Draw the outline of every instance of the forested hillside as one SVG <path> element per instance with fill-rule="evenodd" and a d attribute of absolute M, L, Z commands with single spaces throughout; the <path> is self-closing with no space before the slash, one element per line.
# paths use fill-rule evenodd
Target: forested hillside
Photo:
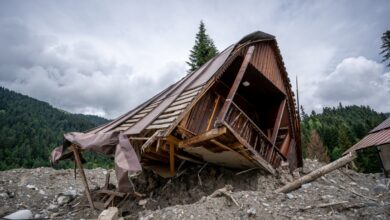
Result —
<path fill-rule="evenodd" d="M 301 125 L 302 137 L 302 142 L 305 156 L 313 158 L 315 157 L 322 161 L 327 162 L 334 160 L 340 157 L 342 153 L 361 139 L 372 129 L 384 120 L 386 119 L 386 114 L 378 113 L 369 107 L 367 106 L 342 106 L 341 104 L 337 107 L 330 108 L 328 107 L 323 108 L 323 111 L 320 115 L 313 112 L 308 116 L 301 107 L 302 119 Z M 381 166 L 380 161 L 374 148 L 370 150 L 365 150 L 363 154 L 359 154 L 356 164 L 359 170 L 365 172 L 378 172 Z"/>
<path fill-rule="evenodd" d="M 21 167 L 29 168 L 50 165 L 48 158 L 52 149 L 62 143 L 64 133 L 71 131 L 83 131 L 108 121 L 106 119 L 95 116 L 78 114 L 72 114 L 55 108 L 44 102 L 17 93 L 4 88 L 0 87 L 0 170 Z M 101 160 L 97 161 L 95 159 L 95 163 L 101 163 Z M 61 165 L 66 167 L 66 162 Z"/>

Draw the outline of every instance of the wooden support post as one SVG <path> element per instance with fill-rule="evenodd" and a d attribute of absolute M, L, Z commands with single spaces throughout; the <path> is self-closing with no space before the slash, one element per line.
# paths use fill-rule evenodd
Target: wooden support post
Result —
<path fill-rule="evenodd" d="M 213 121 L 214 116 L 216 112 L 216 108 L 217 109 L 220 97 L 221 96 L 217 95 L 217 98 L 216 98 L 213 110 L 208 122 L 208 125 L 206 131 L 208 131 L 210 129 L 212 121 Z"/>
<path fill-rule="evenodd" d="M 340 158 L 316 170 L 315 170 L 308 174 L 280 188 L 275 191 L 277 193 L 287 193 L 294 190 L 298 188 L 302 185 L 306 183 L 310 182 L 328 173 L 341 167 L 355 159 L 357 156 L 355 151 L 353 151 L 343 157 Z"/>
<path fill-rule="evenodd" d="M 286 99 L 284 99 L 281 103 L 279 107 L 277 118 L 276 118 L 273 130 L 272 135 L 271 141 L 273 145 L 275 145 L 277 138 L 277 137 L 281 122 L 285 107 L 286 103 Z"/>
<path fill-rule="evenodd" d="M 218 126 L 221 125 L 224 120 L 228 110 L 235 95 L 237 91 L 245 72 L 252 57 L 253 52 L 255 48 L 255 46 L 250 46 L 248 49 L 244 59 L 239 70 L 234 82 L 230 90 L 222 108 L 220 112 L 216 123 Z"/>
<path fill-rule="evenodd" d="M 74 154 L 75 160 L 75 161 L 79 169 L 82 179 L 84 185 L 87 198 L 89 202 L 91 208 L 94 209 L 95 209 L 92 199 L 90 191 L 86 177 L 84 171 L 82 163 L 80 157 L 79 152 L 75 145 L 71 144 L 73 145 L 70 146 Z"/>
<path fill-rule="evenodd" d="M 175 170 L 175 158 L 173 157 L 175 157 L 174 153 L 175 155 L 174 149 L 175 151 L 174 146 L 174 144 L 173 143 L 169 143 L 169 147 L 170 151 L 169 149 L 170 166 L 170 175 L 173 176 L 174 176 Z"/>

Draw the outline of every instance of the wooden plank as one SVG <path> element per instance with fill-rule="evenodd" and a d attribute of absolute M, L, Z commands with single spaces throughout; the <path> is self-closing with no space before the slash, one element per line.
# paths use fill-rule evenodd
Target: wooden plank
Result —
<path fill-rule="evenodd" d="M 174 103 L 173 102 L 171 106 L 174 106 L 186 103 L 188 103 L 193 100 L 194 97 L 190 97 L 185 99 L 180 100 L 176 100 Z"/>
<path fill-rule="evenodd" d="M 91 208 L 94 209 L 95 209 L 94 204 L 92 200 L 91 194 L 90 191 L 86 177 L 83 167 L 80 157 L 79 152 L 75 145 L 72 144 L 70 147 L 74 154 L 75 161 L 79 169 L 82 179 L 83 185 L 84 183 L 85 190 L 87 197 L 89 203 Z"/>
<path fill-rule="evenodd" d="M 126 123 L 126 122 L 122 124 L 117 127 L 129 127 L 133 125 L 135 123 Z"/>
<path fill-rule="evenodd" d="M 178 110 L 181 110 L 187 107 L 188 105 L 188 103 L 186 103 L 181 105 L 170 107 L 163 112 L 170 112 Z"/>
<path fill-rule="evenodd" d="M 216 112 L 216 108 L 217 109 L 220 97 L 218 94 L 217 97 L 215 101 L 214 107 L 211 115 L 208 121 L 208 124 L 206 130 L 207 131 L 210 129 L 211 125 L 212 122 Z"/>
<path fill-rule="evenodd" d="M 146 129 L 150 130 L 151 129 L 160 129 L 169 127 L 171 124 L 172 123 L 165 123 L 167 124 L 152 125 L 148 126 Z"/>
<path fill-rule="evenodd" d="M 133 123 L 138 121 L 140 119 L 134 118 L 132 118 L 124 122 L 127 123 Z"/>
<path fill-rule="evenodd" d="M 156 119 L 159 119 L 168 118 L 172 116 L 176 116 L 180 114 L 182 111 L 183 110 L 179 110 L 169 113 L 165 113 L 161 115 Z"/>
<path fill-rule="evenodd" d="M 159 119 L 155 120 L 152 124 L 154 125 L 159 124 L 169 123 L 174 121 L 177 117 L 178 116 L 171 116 L 173 117 L 163 119 Z"/>
<path fill-rule="evenodd" d="M 279 107 L 278 113 L 275 122 L 271 138 L 271 142 L 274 146 L 275 145 L 277 137 L 281 122 L 285 107 L 286 103 L 286 99 L 284 99 L 281 103 Z"/>
<path fill-rule="evenodd" d="M 139 118 L 141 118 L 147 115 L 146 113 L 143 114 L 139 113 L 138 114 L 133 116 L 132 118 L 134 119 Z"/>
<path fill-rule="evenodd" d="M 175 100 L 178 101 L 191 97 L 195 97 L 200 91 L 195 91 L 195 92 L 182 96 L 179 97 Z"/>
<path fill-rule="evenodd" d="M 250 46 L 247 52 L 239 70 L 232 86 L 230 90 L 223 106 L 220 112 L 217 120 L 217 124 L 221 125 L 223 122 L 225 118 L 226 114 L 237 91 L 242 79 L 251 59 L 255 46 Z"/>
<path fill-rule="evenodd" d="M 147 113 L 151 112 L 154 108 L 151 108 L 147 109 L 143 109 L 143 110 L 139 112 L 140 114 Z"/>
<path fill-rule="evenodd" d="M 170 149 L 169 153 L 170 163 L 170 172 L 171 176 L 174 176 L 175 170 L 175 153 L 174 144 L 172 143 L 169 144 L 170 148 L 168 149 Z"/>
<path fill-rule="evenodd" d="M 159 134 L 160 134 L 161 130 L 157 130 L 142 146 L 141 149 L 142 154 L 156 139 L 157 139 Z"/>
<path fill-rule="evenodd" d="M 184 96 L 188 94 L 193 93 L 193 92 L 201 90 L 203 87 L 203 85 L 196 87 L 192 89 L 184 91 L 180 96 Z"/>
<path fill-rule="evenodd" d="M 180 140 L 175 137 L 171 135 L 170 135 L 166 137 L 166 140 L 177 145 L 180 145 L 178 144 L 182 141 Z"/>
<path fill-rule="evenodd" d="M 214 139 L 211 139 L 210 142 L 214 144 L 223 149 L 230 151 L 234 151 L 234 150 L 227 146 Z"/>
<path fill-rule="evenodd" d="M 199 135 L 193 137 L 180 142 L 179 144 L 179 148 L 180 148 L 194 144 L 198 143 L 215 138 L 224 134 L 228 131 L 227 130 L 225 127 L 220 127 L 222 128 L 216 128 Z"/>

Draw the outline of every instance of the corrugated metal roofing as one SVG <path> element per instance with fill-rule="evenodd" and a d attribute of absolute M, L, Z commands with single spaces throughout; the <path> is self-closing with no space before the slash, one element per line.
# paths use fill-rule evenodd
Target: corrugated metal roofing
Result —
<path fill-rule="evenodd" d="M 364 138 L 347 150 L 347 151 L 343 153 L 346 154 L 352 151 L 356 151 L 362 149 L 370 147 L 383 145 L 389 143 L 390 143 L 390 117 L 387 119 L 372 130 L 370 131 L 368 135 L 364 137 Z"/>

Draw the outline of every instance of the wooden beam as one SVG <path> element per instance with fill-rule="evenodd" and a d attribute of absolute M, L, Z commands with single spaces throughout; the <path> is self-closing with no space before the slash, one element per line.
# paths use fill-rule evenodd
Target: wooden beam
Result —
<path fill-rule="evenodd" d="M 223 149 L 230 151 L 234 151 L 234 150 L 218 141 L 214 139 L 211 139 L 210 142 L 218 146 Z"/>
<path fill-rule="evenodd" d="M 179 144 L 179 148 L 183 148 L 183 147 L 198 143 L 215 138 L 224 134 L 228 131 L 227 130 L 225 127 L 220 127 L 222 128 L 216 128 L 208 131 L 204 133 L 193 137 L 180 142 Z"/>
<path fill-rule="evenodd" d="M 154 141 L 156 141 L 158 137 L 161 132 L 161 130 L 157 130 L 145 143 L 141 146 L 141 150 L 142 154 L 153 142 L 154 144 Z"/>
<path fill-rule="evenodd" d="M 213 121 L 214 116 L 216 112 L 216 108 L 217 109 L 220 97 L 218 94 L 217 97 L 215 101 L 214 107 L 211 115 L 208 121 L 208 125 L 206 131 L 208 131 L 210 129 L 212 121 Z"/>
<path fill-rule="evenodd" d="M 182 141 L 180 140 L 175 137 L 171 135 L 170 135 L 166 137 L 166 140 L 177 145 L 180 145 L 178 144 Z"/>
<path fill-rule="evenodd" d="M 291 143 L 290 139 L 291 141 L 290 133 L 288 132 L 284 140 L 280 149 L 280 151 L 286 158 L 289 150 L 289 146 L 290 148 L 291 146 L 290 142 Z"/>
<path fill-rule="evenodd" d="M 286 103 L 286 99 L 284 99 L 281 103 L 279 107 L 277 118 L 276 118 L 273 130 L 271 141 L 273 145 L 275 145 L 277 138 L 277 137 L 281 122 L 285 107 Z"/>
<path fill-rule="evenodd" d="M 79 169 L 82 179 L 84 185 L 87 198 L 91 208 L 94 209 L 95 209 L 94 203 L 93 203 L 90 191 L 86 177 L 84 171 L 82 163 L 80 157 L 79 152 L 75 145 L 72 144 L 70 147 L 74 154 L 75 160 L 76 163 Z"/>
<path fill-rule="evenodd" d="M 357 155 L 355 151 L 353 151 L 346 155 L 316 170 L 315 170 L 308 174 L 280 188 L 275 191 L 277 193 L 287 193 L 292 191 L 298 188 L 302 185 L 306 183 L 310 182 L 334 170 L 339 168 L 352 161 L 357 157 Z"/>
<path fill-rule="evenodd" d="M 223 106 L 221 110 L 217 119 L 217 125 L 221 125 L 224 120 L 228 110 L 235 95 L 237 91 L 245 72 L 249 64 L 252 57 L 253 52 L 255 48 L 255 46 L 250 46 L 248 49 L 244 59 L 239 70 L 232 86 L 230 90 Z"/>
<path fill-rule="evenodd" d="M 174 176 L 175 170 L 175 152 L 174 145 L 173 143 L 169 143 L 169 147 L 170 151 L 169 150 L 170 166 L 170 175 L 173 176 Z"/>
<path fill-rule="evenodd" d="M 230 127 L 231 126 L 226 123 L 223 123 L 223 125 L 227 127 L 229 130 L 239 142 L 247 148 L 253 155 L 252 157 L 257 163 L 260 167 L 264 169 L 273 175 L 276 175 L 276 171 L 275 170 L 270 163 L 267 162 L 257 151 L 252 148 L 249 143 L 238 134 L 236 133 L 234 129 Z"/>

